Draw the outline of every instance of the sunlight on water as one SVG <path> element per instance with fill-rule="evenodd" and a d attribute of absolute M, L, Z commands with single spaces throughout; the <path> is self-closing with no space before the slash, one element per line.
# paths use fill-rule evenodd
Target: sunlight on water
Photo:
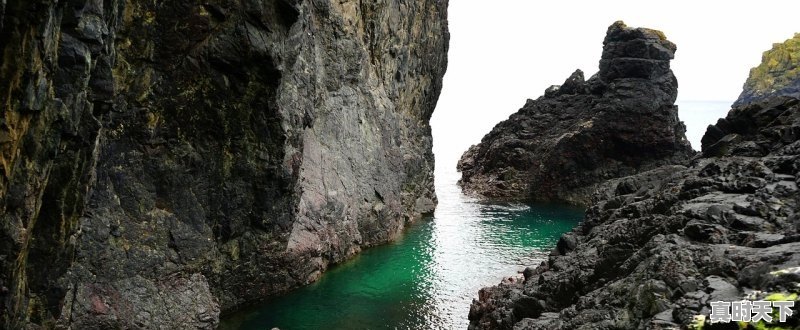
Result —
<path fill-rule="evenodd" d="M 529 206 L 522 204 L 484 205 L 462 195 L 456 183 L 459 174 L 452 170 L 437 174 L 437 192 L 440 202 L 434 217 L 415 224 L 396 242 L 366 250 L 354 259 L 327 272 L 319 282 L 224 319 L 222 329 L 270 329 L 274 326 L 284 330 L 299 329 L 451 329 L 466 327 L 470 303 L 481 287 L 499 283 L 502 278 L 516 274 L 529 265 L 538 265 L 552 248 L 560 235 L 574 227 L 582 217 L 582 210 L 563 206 Z"/>
<path fill-rule="evenodd" d="M 455 171 L 456 161 L 471 143 L 477 143 L 483 133 L 470 131 L 434 131 L 436 160 L 436 188 L 439 204 L 434 216 L 411 226 L 399 240 L 386 245 L 368 249 L 351 261 L 330 270 L 316 283 L 226 318 L 223 322 L 222 329 L 324 329 L 466 329 L 469 305 L 481 287 L 499 283 L 503 278 L 519 273 L 527 266 L 539 264 L 551 250 L 560 235 L 574 227 L 582 217 L 582 210 L 564 206 L 511 204 L 495 205 L 483 204 L 463 195 L 456 184 L 460 174 Z M 680 102 L 680 118 L 687 124 L 687 136 L 695 149 L 700 149 L 700 139 L 708 126 L 727 114 L 729 102 Z"/>

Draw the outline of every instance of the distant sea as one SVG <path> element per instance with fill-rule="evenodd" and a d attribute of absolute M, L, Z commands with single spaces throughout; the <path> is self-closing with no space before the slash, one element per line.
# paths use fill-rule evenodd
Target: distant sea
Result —
<path fill-rule="evenodd" d="M 677 103 L 679 107 L 679 117 L 685 124 L 687 128 L 686 136 L 695 150 L 700 150 L 701 146 L 701 140 L 708 126 L 716 123 L 718 119 L 725 117 L 730 109 L 731 101 L 679 101 Z"/>

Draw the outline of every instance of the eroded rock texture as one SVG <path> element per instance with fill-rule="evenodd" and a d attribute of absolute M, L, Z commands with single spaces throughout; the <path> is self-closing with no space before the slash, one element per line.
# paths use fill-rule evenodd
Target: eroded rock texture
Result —
<path fill-rule="evenodd" d="M 429 121 L 439 94 L 447 52 L 446 0 L 398 1 L 259 0 L 166 1 L 80 0 L 3 0 L 0 12 L 0 86 L 3 114 L 0 130 L 0 225 L 0 316 L 4 327 L 141 328 L 215 328 L 221 311 L 314 281 L 329 265 L 345 260 L 363 247 L 390 241 L 405 225 L 436 207 Z"/>
<path fill-rule="evenodd" d="M 800 290 L 800 152 L 800 99 L 779 97 L 729 111 L 727 117 L 709 129 L 704 138 L 703 156 L 697 157 L 687 166 L 673 165 L 610 181 L 600 187 L 583 223 L 577 228 L 561 237 L 549 258 L 538 267 L 525 269 L 525 280 L 505 282 L 497 286 L 483 289 L 470 308 L 471 329 L 680 329 L 696 323 L 695 315 L 710 315 L 709 301 L 733 301 L 772 297 L 789 297 Z M 790 329 L 800 326 L 800 320 L 796 315 L 783 326 Z M 735 324 L 707 326 L 706 330 L 738 328 Z"/>
<path fill-rule="evenodd" d="M 500 123 L 476 145 L 472 146 L 462 157 L 457 166 L 462 175 L 460 184 L 466 192 L 490 198 L 529 199 L 539 201 L 551 201 L 555 200 L 587 205 L 596 186 L 609 179 L 630 175 L 662 165 L 682 162 L 694 153 L 685 137 L 685 126 L 678 120 L 678 110 L 674 103 L 677 96 L 677 80 L 668 66 L 677 47 L 660 32 L 642 28 L 630 28 L 618 21 L 608 28 L 598 74 L 585 81 L 582 71 L 578 70 L 560 86 L 552 86 L 537 100 L 528 100 L 525 106 L 507 120 Z"/>
<path fill-rule="evenodd" d="M 796 33 L 794 37 L 783 42 L 774 44 L 772 49 L 764 52 L 762 58 L 762 63 L 751 70 L 742 92 L 733 106 L 736 107 L 779 95 L 800 97 L 800 33 Z"/>

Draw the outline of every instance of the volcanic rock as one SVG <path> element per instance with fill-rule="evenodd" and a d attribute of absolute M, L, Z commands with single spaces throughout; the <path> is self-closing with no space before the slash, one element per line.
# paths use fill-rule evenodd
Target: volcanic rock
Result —
<path fill-rule="evenodd" d="M 524 107 L 499 124 L 477 144 L 465 152 L 458 164 L 458 169 L 462 174 L 460 184 L 465 192 L 492 199 L 510 199 L 544 201 L 564 201 L 576 204 L 588 205 L 591 195 L 598 185 L 608 180 L 634 174 L 663 165 L 685 162 L 694 153 L 685 136 L 685 126 L 678 120 L 678 108 L 674 104 L 677 94 L 677 81 L 669 66 L 677 47 L 659 31 L 642 28 L 630 28 L 620 21 L 610 26 L 605 37 L 599 72 L 585 82 L 583 73 L 579 70 L 574 73 L 560 86 L 552 86 L 538 100 L 528 100 Z"/>
<path fill-rule="evenodd" d="M 357 254 L 362 248 L 386 242 L 436 206 L 429 120 L 440 92 L 448 48 L 447 1 L 209 0 L 130 1 L 120 0 L 3 0 L 0 4 L 0 86 L 3 116 L 0 131 L 0 289 L 0 328 L 140 329 L 215 328 L 221 312 L 313 282 L 330 266 Z"/>
<path fill-rule="evenodd" d="M 497 286 L 482 289 L 470 309 L 470 329 L 685 329 L 709 316 L 711 301 L 729 301 L 791 298 L 800 286 L 800 122 L 800 99 L 778 96 L 731 110 L 718 124 L 710 127 L 704 137 L 703 154 L 685 165 L 666 166 L 632 176 L 610 180 L 599 187 L 583 222 L 571 232 L 563 235 L 547 260 L 534 269 L 526 269 L 524 283 L 507 281 Z M 799 327 L 800 319 L 796 314 L 781 326 L 786 329 Z M 735 324 L 705 324 L 708 329 L 727 329 Z M 532 301 L 538 301 L 536 308 L 518 308 Z"/>

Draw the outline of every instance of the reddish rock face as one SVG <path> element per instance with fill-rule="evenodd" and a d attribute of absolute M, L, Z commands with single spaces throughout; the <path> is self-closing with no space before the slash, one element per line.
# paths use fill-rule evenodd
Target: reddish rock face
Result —
<path fill-rule="evenodd" d="M 102 298 L 96 295 L 92 296 L 91 297 L 92 307 L 91 312 L 97 314 L 105 314 L 108 312 L 108 308 L 102 300 Z"/>
<path fill-rule="evenodd" d="M 678 110 L 674 103 L 677 96 L 677 81 L 670 69 L 669 63 L 677 47 L 658 31 L 641 28 L 629 28 L 620 21 L 609 27 L 605 41 L 598 74 L 585 81 L 582 72 L 578 70 L 560 86 L 552 86 L 538 100 L 528 100 L 525 106 L 507 120 L 498 124 L 478 145 L 473 146 L 463 155 L 457 167 L 462 174 L 461 185 L 466 192 L 489 198 L 504 198 L 543 201 L 563 201 L 586 205 L 596 186 L 606 180 L 633 174 L 665 164 L 681 163 L 694 154 L 685 136 L 685 128 L 678 118 Z"/>

